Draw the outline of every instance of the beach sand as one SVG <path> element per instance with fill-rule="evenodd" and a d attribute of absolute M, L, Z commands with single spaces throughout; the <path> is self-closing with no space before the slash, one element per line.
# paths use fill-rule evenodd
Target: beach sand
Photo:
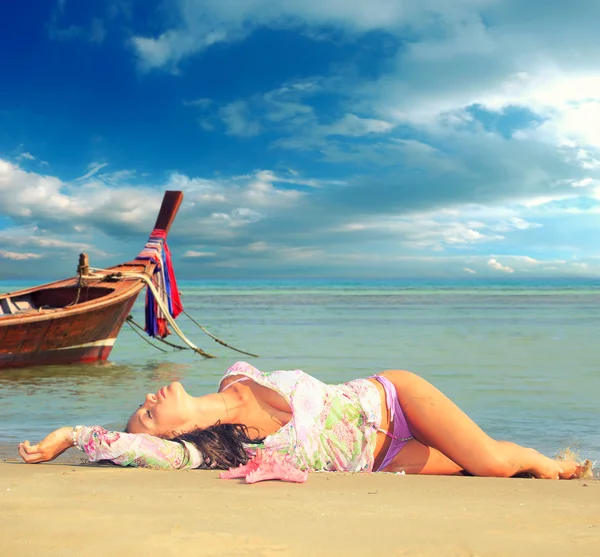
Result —
<path fill-rule="evenodd" d="M 311 474 L 306 484 L 267 482 L 253 485 L 218 479 L 218 473 L 208 471 L 170 472 L 61 463 L 29 465 L 9 461 L 0 463 L 0 546 L 2 556 L 36 557 L 129 555 L 193 557 L 210 556 L 377 556 L 510 556 L 583 557 L 600 555 L 600 481 L 593 479 L 572 481 L 406 476 L 383 474 Z"/>

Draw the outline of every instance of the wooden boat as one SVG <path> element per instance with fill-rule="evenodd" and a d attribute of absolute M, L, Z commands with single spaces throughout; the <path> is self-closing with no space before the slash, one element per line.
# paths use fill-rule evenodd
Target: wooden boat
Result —
<path fill-rule="evenodd" d="M 0 295 L 0 369 L 28 366 L 102 361 L 108 358 L 120 330 L 145 282 L 140 278 L 132 277 L 131 273 L 152 277 L 155 267 L 155 261 L 140 258 L 100 271 L 91 281 L 86 255 L 82 254 L 77 276 L 67 279 L 19 291 Z M 154 228 L 168 234 L 183 198 L 182 192 L 167 190 Z"/>

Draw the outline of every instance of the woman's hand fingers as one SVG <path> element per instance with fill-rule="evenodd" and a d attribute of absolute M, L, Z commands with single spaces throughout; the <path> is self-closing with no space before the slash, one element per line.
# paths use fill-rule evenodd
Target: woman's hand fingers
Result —
<path fill-rule="evenodd" d="M 26 463 L 31 463 L 44 462 L 53 460 L 68 449 L 73 446 L 71 438 L 71 428 L 65 427 L 54 431 L 47 436 L 39 443 L 32 445 L 27 440 L 19 445 L 19 454 Z"/>
<path fill-rule="evenodd" d="M 47 450 L 43 450 L 42 443 L 31 445 L 29 441 L 27 440 L 19 445 L 19 453 L 23 460 L 27 463 L 35 463 L 47 461 L 52 459 L 52 455 L 49 455 Z"/>
<path fill-rule="evenodd" d="M 35 463 L 43 461 L 42 455 L 38 449 L 38 445 L 31 446 L 28 441 L 24 443 L 19 444 L 18 450 L 19 454 L 23 460 L 27 463 Z"/>
<path fill-rule="evenodd" d="M 34 453 L 39 451 L 39 444 L 31 445 L 29 441 L 27 439 L 25 442 L 20 445 L 22 445 L 25 452 L 29 454 Z"/>

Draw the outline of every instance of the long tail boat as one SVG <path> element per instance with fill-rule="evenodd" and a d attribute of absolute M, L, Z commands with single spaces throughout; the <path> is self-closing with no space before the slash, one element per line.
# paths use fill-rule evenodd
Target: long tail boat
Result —
<path fill-rule="evenodd" d="M 145 257 L 143 252 L 132 261 L 96 272 L 90 271 L 86 254 L 81 255 L 77 276 L 15 292 L 0 295 L 0 369 L 41 365 L 67 364 L 100 361 L 107 359 L 119 333 L 139 293 L 147 285 L 141 276 L 152 277 L 157 264 L 155 260 Z M 153 233 L 157 233 L 165 240 L 183 199 L 182 191 L 166 191 Z"/>

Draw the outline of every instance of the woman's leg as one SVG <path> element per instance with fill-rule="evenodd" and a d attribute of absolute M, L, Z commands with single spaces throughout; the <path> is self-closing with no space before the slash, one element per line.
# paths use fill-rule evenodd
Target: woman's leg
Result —
<path fill-rule="evenodd" d="M 404 471 L 407 474 L 432 475 L 461 475 L 464 469 L 434 448 L 424 445 L 414 438 L 406 443 L 402 449 L 382 471 L 387 472 L 400 472 Z"/>
<path fill-rule="evenodd" d="M 530 473 L 539 478 L 570 478 L 582 470 L 577 463 L 570 461 L 557 461 L 544 456 L 532 449 L 525 448 L 513 443 L 496 441 L 483 432 L 469 417 L 435 387 L 415 374 L 405 371 L 385 371 L 384 375 L 393 383 L 397 390 L 401 407 L 405 415 L 410 429 L 416 440 L 426 447 L 432 447 L 461 468 L 474 475 L 481 476 L 508 477 L 521 473 Z"/>

